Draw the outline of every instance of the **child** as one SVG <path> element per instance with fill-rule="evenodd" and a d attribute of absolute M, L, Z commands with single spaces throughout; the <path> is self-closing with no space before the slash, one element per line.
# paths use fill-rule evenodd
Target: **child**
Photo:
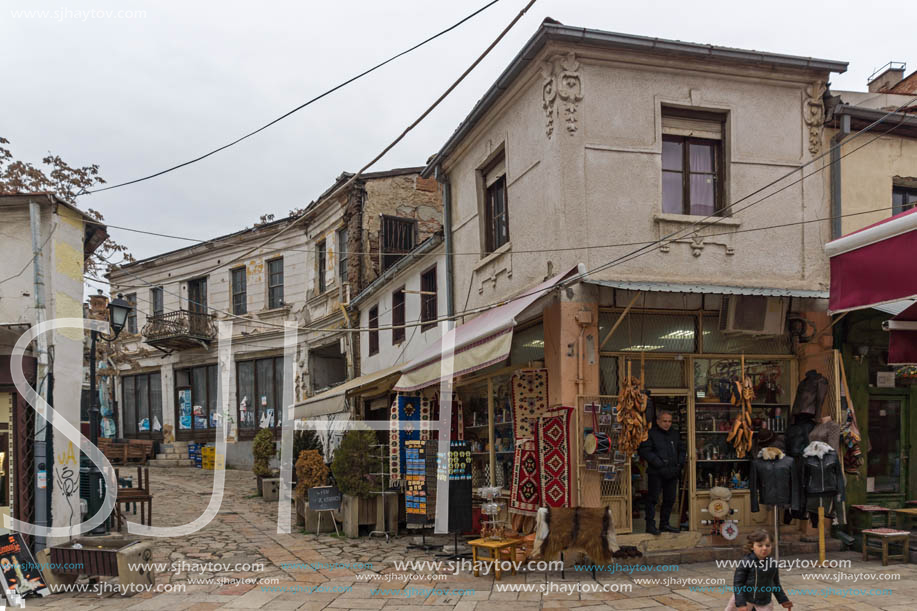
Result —
<path fill-rule="evenodd" d="M 772 592 L 778 601 L 785 609 L 791 609 L 793 605 L 788 599 L 780 584 L 777 564 L 770 556 L 772 549 L 771 538 L 766 530 L 759 530 L 748 535 L 745 550 L 747 554 L 741 559 L 735 572 L 733 586 L 734 593 L 725 611 L 773 611 L 771 596 Z"/>

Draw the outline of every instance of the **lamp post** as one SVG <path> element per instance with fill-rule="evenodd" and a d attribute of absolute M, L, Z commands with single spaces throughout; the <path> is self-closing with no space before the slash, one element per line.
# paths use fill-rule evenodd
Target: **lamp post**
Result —
<path fill-rule="evenodd" d="M 111 301 L 108 306 L 109 312 L 109 322 L 113 333 L 112 337 L 106 337 L 95 330 L 91 330 L 90 363 L 90 407 L 89 411 L 90 425 L 90 441 L 94 446 L 98 446 L 100 423 L 100 412 L 98 402 L 98 394 L 96 388 L 96 344 L 98 338 L 111 342 L 115 340 L 125 325 L 129 314 L 132 308 L 131 304 L 123 299 L 123 294 L 118 294 L 117 298 Z M 88 474 L 90 481 L 89 513 L 94 514 L 98 509 L 101 503 L 101 475 L 95 463 L 90 461 Z M 108 532 L 107 522 L 104 522 L 92 530 L 92 534 L 104 534 Z"/>

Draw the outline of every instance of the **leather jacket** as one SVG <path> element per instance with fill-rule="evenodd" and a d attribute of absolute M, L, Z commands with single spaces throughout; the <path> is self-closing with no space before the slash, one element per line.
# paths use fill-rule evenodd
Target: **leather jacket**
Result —
<path fill-rule="evenodd" d="M 789 600 L 780 583 L 777 561 L 770 557 L 760 561 L 754 553 L 749 553 L 740 560 L 734 575 L 733 587 L 736 607 L 741 607 L 749 604 L 761 607 L 771 604 L 771 594 L 775 596 L 778 603 L 782 604 Z"/>
<path fill-rule="evenodd" d="M 790 456 L 795 458 L 802 456 L 805 449 L 809 443 L 809 434 L 815 426 L 814 422 L 810 420 L 801 420 L 797 418 L 793 425 L 789 427 L 785 435 L 786 445 L 786 453 Z"/>
<path fill-rule="evenodd" d="M 759 512 L 759 504 L 774 505 L 784 507 L 799 508 L 801 504 L 799 478 L 794 459 L 773 448 L 764 448 L 752 463 L 750 479 L 751 512 Z"/>
<path fill-rule="evenodd" d="M 818 415 L 828 393 L 828 380 L 822 375 L 815 370 L 809 370 L 805 375 L 804 379 L 799 383 L 792 411 L 793 414 L 805 414 Z"/>
<path fill-rule="evenodd" d="M 842 467 L 838 455 L 828 444 L 818 441 L 813 441 L 805 450 L 803 455 L 804 467 L 803 487 L 806 495 L 825 496 L 837 495 L 838 500 L 843 501 L 845 497 L 845 484 L 842 473 Z"/>
<path fill-rule="evenodd" d="M 667 432 L 661 429 L 655 424 L 648 433 L 648 439 L 639 445 L 638 454 L 649 464 L 648 473 L 659 475 L 666 479 L 674 478 L 679 476 L 686 459 L 684 446 L 679 433 L 673 425 Z"/>

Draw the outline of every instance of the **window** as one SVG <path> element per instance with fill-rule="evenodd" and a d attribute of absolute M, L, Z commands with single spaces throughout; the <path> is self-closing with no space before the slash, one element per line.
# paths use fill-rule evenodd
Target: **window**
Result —
<path fill-rule="evenodd" d="M 162 404 L 161 381 L 160 372 L 122 377 L 122 394 L 121 411 L 124 436 L 130 437 L 148 437 L 153 435 L 158 436 L 162 430 Z"/>
<path fill-rule="evenodd" d="M 893 214 L 897 214 L 911 209 L 917 206 L 917 188 L 911 188 L 899 186 L 893 187 Z"/>
<path fill-rule="evenodd" d="M 175 370 L 175 384 L 177 396 L 176 405 L 178 428 L 179 432 L 183 431 L 190 432 L 212 430 L 217 426 L 219 387 L 217 364 Z"/>
<path fill-rule="evenodd" d="M 404 286 L 392 293 L 392 344 L 395 345 L 402 343 L 405 339 L 406 335 L 405 322 L 405 297 Z"/>
<path fill-rule="evenodd" d="M 379 324 L 378 319 L 378 306 L 373 306 L 369 311 L 369 321 L 368 325 L 370 329 L 368 337 L 368 355 L 376 355 L 379 351 L 379 333 L 378 328 Z"/>
<path fill-rule="evenodd" d="M 246 267 L 241 267 L 231 271 L 232 314 L 239 315 L 247 313 L 247 288 Z"/>
<path fill-rule="evenodd" d="M 347 282 L 348 278 L 347 270 L 348 264 L 348 252 L 347 248 L 348 232 L 346 228 L 338 231 L 337 235 L 338 237 L 339 274 L 342 284 Z"/>
<path fill-rule="evenodd" d="M 494 252 L 509 241 L 508 207 L 507 205 L 505 159 L 505 155 L 501 153 L 499 157 L 492 161 L 482 172 L 485 190 L 484 197 L 484 248 L 486 253 Z"/>
<path fill-rule="evenodd" d="M 327 264 L 326 243 L 324 240 L 317 244 L 316 257 L 317 264 L 318 294 L 322 294 L 327 290 L 326 268 Z"/>
<path fill-rule="evenodd" d="M 714 113 L 686 111 L 672 109 L 663 111 L 662 124 L 663 137 L 662 148 L 662 211 L 666 213 L 707 216 L 720 214 L 723 207 L 722 192 L 723 151 L 722 147 L 723 117 Z"/>
<path fill-rule="evenodd" d="M 138 332 L 137 323 L 137 297 L 136 293 L 131 293 L 125 296 L 125 300 L 131 305 L 131 309 L 129 311 L 126 323 L 126 329 L 128 333 L 135 334 Z"/>
<path fill-rule="evenodd" d="M 150 290 L 150 299 L 153 315 L 162 315 L 164 312 L 163 291 L 163 287 L 155 287 Z"/>
<path fill-rule="evenodd" d="M 436 266 L 421 274 L 421 322 L 426 324 L 422 324 L 421 329 L 422 333 L 436 326 L 437 312 L 437 287 Z"/>
<path fill-rule="evenodd" d="M 281 308 L 284 304 L 284 299 L 283 286 L 284 280 L 283 259 L 279 258 L 268 261 L 268 309 Z"/>
<path fill-rule="evenodd" d="M 237 405 L 240 434 L 251 437 L 258 428 L 275 428 L 282 423 L 281 407 L 283 399 L 283 357 L 271 357 L 237 363 Z"/>
<path fill-rule="evenodd" d="M 382 215 L 381 232 L 382 267 L 383 271 L 393 265 L 405 255 L 413 250 L 415 246 L 416 230 L 417 225 L 414 219 Z"/>

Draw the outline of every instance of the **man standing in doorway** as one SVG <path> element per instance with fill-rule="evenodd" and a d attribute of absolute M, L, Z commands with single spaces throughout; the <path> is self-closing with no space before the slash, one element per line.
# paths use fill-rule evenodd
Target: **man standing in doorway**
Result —
<path fill-rule="evenodd" d="M 647 440 L 639 446 L 638 453 L 648 464 L 648 493 L 645 506 L 646 524 L 646 532 L 657 536 L 660 531 L 678 533 L 680 528 L 669 524 L 670 515 L 677 496 L 678 486 L 685 460 L 685 451 L 678 430 L 672 426 L 673 420 L 671 412 L 659 411 L 656 415 L 656 423 L 649 431 Z M 661 491 L 662 494 L 659 529 L 655 524 L 655 505 Z M 679 515 L 676 522 L 680 522 Z"/>

